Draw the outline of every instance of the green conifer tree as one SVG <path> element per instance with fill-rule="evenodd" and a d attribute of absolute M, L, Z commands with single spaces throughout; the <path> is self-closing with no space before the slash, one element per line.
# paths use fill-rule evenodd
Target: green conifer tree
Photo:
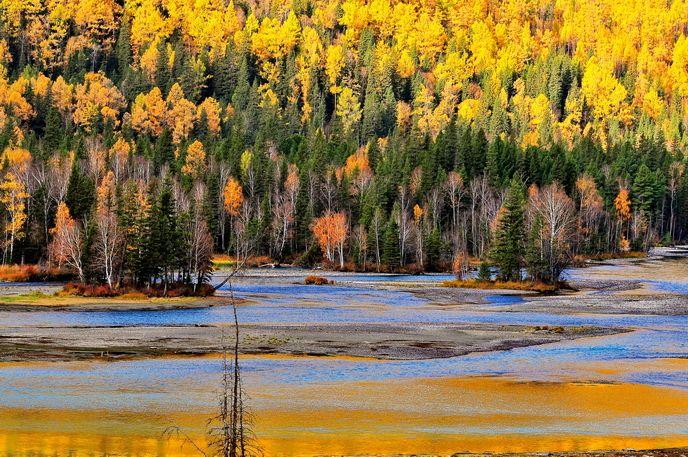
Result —
<path fill-rule="evenodd" d="M 512 181 L 500 212 L 491 252 L 490 257 L 499 270 L 499 279 L 506 281 L 521 280 L 521 266 L 523 261 L 525 236 L 524 219 L 524 187 L 518 178 L 514 178 Z"/>
<path fill-rule="evenodd" d="M 401 257 L 399 241 L 400 240 L 399 229 L 398 225 L 394 219 L 395 218 L 390 218 L 384 233 L 383 249 L 382 256 L 382 261 L 390 271 L 395 271 L 399 268 Z"/>

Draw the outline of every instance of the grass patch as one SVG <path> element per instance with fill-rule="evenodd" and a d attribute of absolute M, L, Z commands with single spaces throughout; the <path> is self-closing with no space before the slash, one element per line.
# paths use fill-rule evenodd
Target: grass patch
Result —
<path fill-rule="evenodd" d="M 224 254 L 218 254 L 212 257 L 213 268 L 218 270 L 235 268 L 240 262 L 235 257 Z M 255 268 L 267 265 L 273 264 L 274 260 L 267 256 L 250 256 L 243 265 L 249 268 Z"/>
<path fill-rule="evenodd" d="M 511 290 L 532 291 L 545 294 L 555 292 L 560 288 L 559 285 L 547 284 L 541 282 L 519 281 L 481 281 L 476 279 L 462 280 L 458 280 L 445 281 L 441 284 L 445 287 L 456 288 L 465 288 L 491 290 Z"/>
<path fill-rule="evenodd" d="M 630 251 L 628 252 L 608 252 L 592 254 L 577 254 L 573 259 L 573 266 L 581 267 L 582 266 L 586 266 L 589 261 L 606 261 L 618 259 L 638 259 L 645 258 L 648 256 L 647 252 L 641 251 Z"/>
<path fill-rule="evenodd" d="M 47 298 L 52 296 L 39 291 L 31 292 L 30 293 L 14 295 L 6 295 L 0 296 L 0 303 L 6 304 L 23 303 L 35 303 L 43 299 Z"/>
<path fill-rule="evenodd" d="M 75 276 L 68 271 L 58 268 L 54 268 L 41 265 L 0 265 L 0 281 L 9 282 L 32 282 L 63 281 L 71 279 Z"/>

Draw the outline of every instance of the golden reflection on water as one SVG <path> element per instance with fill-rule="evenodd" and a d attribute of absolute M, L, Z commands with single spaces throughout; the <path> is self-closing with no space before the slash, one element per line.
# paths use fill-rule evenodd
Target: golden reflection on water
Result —
<path fill-rule="evenodd" d="M 612 424 L 639 417 L 664 418 L 688 412 L 688 391 L 633 384 L 552 383 L 523 382 L 507 378 L 481 378 L 419 379 L 379 382 L 335 383 L 306 386 L 282 387 L 255 396 L 255 427 L 266 456 L 286 456 L 419 453 L 449 454 L 460 451 L 523 452 L 567 451 L 688 446 L 688 436 L 664 436 L 661 429 L 647 429 L 644 437 L 624 436 L 612 430 L 595 429 L 596 422 Z M 194 455 L 189 447 L 180 449 L 181 441 L 161 438 L 162 431 L 171 424 L 180 425 L 202 442 L 201 429 L 209 412 L 177 412 L 169 414 L 142 412 L 33 410 L 0 409 L 0 455 L 67 455 L 80 456 L 104 454 L 171 457 Z M 582 424 L 594 430 L 596 434 L 564 433 Z M 502 434 L 510 427 L 519 427 L 533 432 Z M 558 432 L 543 433 L 539 430 L 556 423 Z M 266 398 L 279 399 L 277 409 Z M 467 435 L 466 429 L 475 430 Z"/>

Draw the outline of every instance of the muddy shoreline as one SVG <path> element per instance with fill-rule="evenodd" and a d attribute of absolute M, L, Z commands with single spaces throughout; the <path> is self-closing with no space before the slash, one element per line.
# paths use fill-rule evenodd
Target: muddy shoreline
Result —
<path fill-rule="evenodd" d="M 588 337 L 603 336 L 619 333 L 626 330 L 594 327 L 564 327 L 476 324 L 437 325 L 425 324 L 414 325 L 364 324 L 350 325 L 321 324 L 317 325 L 241 325 L 241 354 L 332 357 L 343 356 L 373 358 L 384 360 L 413 360 L 455 357 L 476 352 L 498 351 Z M 132 358 L 189 355 L 196 356 L 221 353 L 223 335 L 231 334 L 232 330 L 225 326 L 149 326 L 118 327 L 62 327 L 8 328 L 0 330 L 0 362 L 89 360 L 94 359 L 109 360 Z"/>

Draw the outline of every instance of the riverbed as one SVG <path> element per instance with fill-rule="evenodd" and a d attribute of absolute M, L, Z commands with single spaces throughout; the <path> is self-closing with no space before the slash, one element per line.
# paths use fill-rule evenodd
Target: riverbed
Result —
<path fill-rule="evenodd" d="M 302 279 L 312 272 L 295 269 L 247 270 L 231 284 L 242 326 L 242 370 L 257 441 L 267 456 L 450 454 L 460 452 L 549 452 L 688 447 L 688 261 L 682 253 L 662 252 L 648 259 L 607 262 L 565 273 L 578 291 L 552 297 L 506 292 L 441 289 L 447 275 L 406 276 L 317 272 L 336 281 L 332 286 L 305 286 Z M 100 310 L 93 307 L 60 309 L 0 310 L 0 455 L 195 455 L 176 438 L 162 438 L 164 429 L 175 424 L 201 444 L 205 422 L 215 411 L 222 359 L 216 354 L 223 336 L 231 335 L 232 313 L 226 302 L 207 306 Z M 220 292 L 220 300 L 229 299 L 229 286 Z"/>

